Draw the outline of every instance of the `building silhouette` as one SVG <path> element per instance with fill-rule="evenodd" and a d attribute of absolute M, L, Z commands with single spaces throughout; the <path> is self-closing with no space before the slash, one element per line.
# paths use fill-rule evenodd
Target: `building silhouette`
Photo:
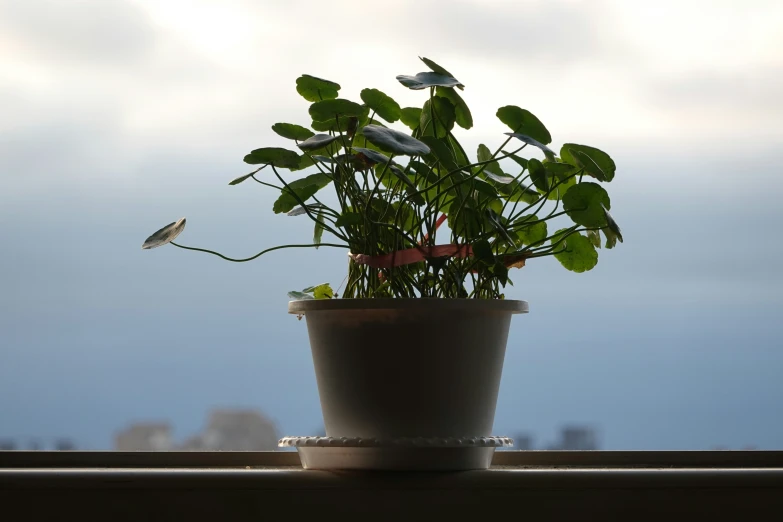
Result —
<path fill-rule="evenodd" d="M 210 413 L 205 427 L 202 432 L 188 437 L 179 445 L 174 442 L 171 434 L 172 430 L 168 423 L 153 423 L 149 422 L 135 423 L 115 435 L 115 451 L 165 451 L 169 450 L 190 451 L 267 451 L 277 449 L 278 435 L 276 425 L 259 411 L 248 409 L 215 409 Z"/>
<path fill-rule="evenodd" d="M 145 423 L 136 423 L 121 431 L 115 434 L 115 438 L 114 449 L 118 451 L 164 451 L 171 450 L 173 446 L 171 435 L 171 428 L 169 424 L 164 422 L 149 422 Z"/>
<path fill-rule="evenodd" d="M 548 446 L 546 449 L 553 450 L 579 450 L 583 451 L 600 449 L 600 444 L 595 430 L 593 427 L 572 425 L 563 427 L 560 434 L 560 440 Z"/>

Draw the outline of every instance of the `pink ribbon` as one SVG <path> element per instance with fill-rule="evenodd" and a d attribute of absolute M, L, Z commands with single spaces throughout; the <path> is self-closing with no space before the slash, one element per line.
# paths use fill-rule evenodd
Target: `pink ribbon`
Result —
<path fill-rule="evenodd" d="M 462 258 L 472 256 L 472 249 L 470 245 L 464 245 L 448 244 L 450 245 L 426 246 L 419 246 L 397 251 L 391 253 L 378 256 L 372 256 L 364 254 L 358 254 L 348 253 L 349 257 L 358 264 L 365 264 L 377 269 L 387 269 L 398 266 L 402 266 L 422 261 L 429 258 L 446 257 L 452 257 L 454 256 Z"/>

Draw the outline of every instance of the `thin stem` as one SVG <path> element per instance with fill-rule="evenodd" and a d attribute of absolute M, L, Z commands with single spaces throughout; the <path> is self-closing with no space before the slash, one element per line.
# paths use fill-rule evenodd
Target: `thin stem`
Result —
<path fill-rule="evenodd" d="M 208 253 L 219 257 L 225 260 L 238 263 L 251 261 L 261 256 L 266 253 L 277 250 L 289 248 L 312 248 L 325 247 L 344 248 L 349 249 L 348 245 L 326 243 L 316 244 L 300 244 L 284 245 L 268 248 L 248 258 L 240 259 L 231 258 L 217 252 L 211 250 L 181 245 L 172 241 L 170 244 L 183 249 Z"/>

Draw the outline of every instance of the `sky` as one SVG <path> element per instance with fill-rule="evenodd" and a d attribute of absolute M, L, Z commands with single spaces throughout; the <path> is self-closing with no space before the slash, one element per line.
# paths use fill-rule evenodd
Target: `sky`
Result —
<path fill-rule="evenodd" d="M 307 104 L 295 91 L 295 78 L 305 73 L 341 83 L 341 95 L 356 100 L 362 87 L 379 88 L 405 106 L 421 106 L 423 94 L 403 88 L 394 77 L 426 70 L 418 55 L 438 61 L 463 83 L 476 126 L 457 134 L 468 150 L 500 144 L 505 127 L 494 115 L 498 107 L 511 104 L 531 110 L 549 127 L 556 150 L 564 142 L 588 143 L 610 153 L 619 167 L 608 192 L 626 243 L 600 253 L 598 267 L 584 274 L 569 273 L 549 257 L 518 270 L 508 297 L 530 302 L 530 314 L 513 318 L 495 423 L 498 436 L 529 432 L 544 446 L 568 423 L 596 426 L 605 449 L 783 448 L 781 323 L 783 246 L 775 227 L 783 218 L 779 148 L 783 141 L 783 4 L 775 1 L 451 1 L 352 2 L 201 0 L 0 0 L 0 429 L 0 438 L 51 440 L 68 436 L 81 448 L 109 449 L 114 432 L 138 420 L 169 420 L 180 440 L 200 429 L 210 407 L 258 407 L 278 423 L 282 435 L 316 435 L 322 424 L 305 324 L 286 314 L 287 292 L 326 281 L 338 286 L 347 271 L 344 250 L 277 252 L 242 265 L 169 247 L 143 252 L 139 245 L 155 230 L 186 215 L 189 225 L 178 241 L 242 257 L 281 243 L 309 241 L 310 221 L 272 213 L 273 193 L 257 185 L 227 186 L 228 181 L 248 170 L 241 160 L 252 148 L 291 145 L 270 130 L 277 121 L 308 125 Z"/>

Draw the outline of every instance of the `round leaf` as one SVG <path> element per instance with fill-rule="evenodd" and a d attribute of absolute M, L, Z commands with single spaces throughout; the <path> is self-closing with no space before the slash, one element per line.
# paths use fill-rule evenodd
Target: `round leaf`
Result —
<path fill-rule="evenodd" d="M 296 79 L 296 89 L 299 94 L 308 101 L 313 102 L 337 98 L 340 84 L 305 74 Z"/>
<path fill-rule="evenodd" d="M 616 167 L 614 162 L 609 155 L 598 149 L 584 145 L 566 143 L 561 147 L 560 156 L 562 161 L 584 169 L 585 173 L 601 181 L 609 182 L 614 178 Z"/>
<path fill-rule="evenodd" d="M 577 233 L 572 233 L 555 247 L 556 252 L 555 256 L 566 269 L 576 272 L 584 272 L 590 270 L 597 265 L 598 258 L 598 254 L 594 246 L 588 238 Z M 560 229 L 552 239 L 552 245 L 557 244 L 569 229 Z"/>
<path fill-rule="evenodd" d="M 330 299 L 334 297 L 334 291 L 328 283 L 324 283 L 319 285 L 318 285 L 304 289 L 303 292 L 308 293 L 313 295 L 314 299 Z"/>
<path fill-rule="evenodd" d="M 610 199 L 608 194 L 605 189 L 596 183 L 584 182 L 573 186 L 567 190 L 562 199 L 563 207 L 574 222 L 587 227 L 601 227 L 607 225 L 606 213 L 603 207 L 610 208 Z"/>
<path fill-rule="evenodd" d="M 363 89 L 360 94 L 361 98 L 368 107 L 375 112 L 378 116 L 391 123 L 400 119 L 400 115 L 401 109 L 398 103 L 381 91 L 376 89 Z"/>
<path fill-rule="evenodd" d="M 334 120 L 336 116 L 348 116 L 361 117 L 366 114 L 366 107 L 346 99 L 328 99 L 330 100 L 318 101 L 312 104 L 309 109 L 309 113 L 315 122 L 324 122 Z"/>
<path fill-rule="evenodd" d="M 360 214 L 354 212 L 346 211 L 335 220 L 335 226 L 339 227 L 343 227 L 353 225 L 357 225 L 362 223 L 362 218 Z"/>
<path fill-rule="evenodd" d="M 455 119 L 455 109 L 452 103 L 448 99 L 441 97 L 433 97 L 431 101 L 427 100 L 422 109 L 419 126 L 426 135 L 435 136 L 439 138 L 445 138 L 454 127 Z"/>
<path fill-rule="evenodd" d="M 623 240 L 621 231 L 618 224 L 616 222 L 605 206 L 602 204 L 602 208 L 604 212 L 605 218 L 607 223 L 607 227 L 617 238 L 622 244 Z"/>
<path fill-rule="evenodd" d="M 437 87 L 436 92 L 437 96 L 446 98 L 454 105 L 456 122 L 459 126 L 465 129 L 470 129 L 473 125 L 473 121 L 471 113 L 467 105 L 460 95 L 452 88 L 441 87 Z"/>
<path fill-rule="evenodd" d="M 244 161 L 249 164 L 260 165 L 258 164 L 271 165 L 281 168 L 297 168 L 300 163 L 300 158 L 298 154 L 292 151 L 282 148 L 268 147 L 254 150 L 249 154 L 245 156 Z"/>
<path fill-rule="evenodd" d="M 332 178 L 326 174 L 317 173 L 289 183 L 287 187 L 282 190 L 280 195 L 273 205 L 273 211 L 276 213 L 288 213 L 297 206 L 305 202 L 317 192 L 331 182 Z"/>
<path fill-rule="evenodd" d="M 310 294 L 298 291 L 291 291 L 287 293 L 288 297 L 294 300 L 311 300 L 315 298 Z"/>
<path fill-rule="evenodd" d="M 433 136 L 423 136 L 422 140 L 431 150 L 431 154 L 429 154 L 424 158 L 428 164 L 433 165 L 440 161 L 440 168 L 446 171 L 453 171 L 459 168 L 451 151 L 443 140 L 439 140 Z"/>
<path fill-rule="evenodd" d="M 362 128 L 362 133 L 369 141 L 383 150 L 396 154 L 413 156 L 429 154 L 430 149 L 426 144 L 410 136 L 398 131 L 374 125 L 368 125 Z"/>
<path fill-rule="evenodd" d="M 150 249 L 165 245 L 172 241 L 185 229 L 186 220 L 184 217 L 166 226 L 157 231 L 146 239 L 142 246 L 142 249 Z"/>
<path fill-rule="evenodd" d="M 341 133 L 339 132 L 347 133 L 347 132 L 351 126 L 351 117 L 338 119 L 333 119 L 326 121 L 312 121 L 311 127 L 316 131 L 321 133 L 332 132 Z"/>
<path fill-rule="evenodd" d="M 304 154 L 299 157 L 299 164 L 295 167 L 291 167 L 290 169 L 292 172 L 299 171 L 314 165 L 314 161 L 308 155 Z"/>
<path fill-rule="evenodd" d="M 538 118 L 528 111 L 515 106 L 504 106 L 497 110 L 497 117 L 504 123 L 511 128 L 513 133 L 519 133 L 525 136 L 533 139 L 543 144 L 549 144 L 552 140 L 549 132 L 544 125 Z"/>
<path fill-rule="evenodd" d="M 421 90 L 426 88 L 439 86 L 444 87 L 448 87 L 463 86 L 460 82 L 454 78 L 448 75 L 439 74 L 434 72 L 420 72 L 414 76 L 404 75 L 399 75 L 395 78 L 405 86 L 414 90 Z"/>
<path fill-rule="evenodd" d="M 311 137 L 314 133 L 308 129 L 298 125 L 286 123 L 277 123 L 271 127 L 273 131 L 282 137 L 289 139 L 300 141 L 304 141 Z"/>
<path fill-rule="evenodd" d="M 545 194 L 550 191 L 554 182 L 549 175 L 543 164 L 537 159 L 531 158 L 527 163 L 531 181 L 542 194 Z"/>
<path fill-rule="evenodd" d="M 445 76 L 454 77 L 454 75 L 433 61 L 425 57 L 418 57 L 434 72 Z M 464 89 L 464 86 L 460 84 L 457 87 L 462 90 Z"/>
<path fill-rule="evenodd" d="M 301 150 L 310 151 L 324 148 L 341 137 L 338 135 L 331 136 L 327 134 L 316 134 L 297 145 Z"/>
<path fill-rule="evenodd" d="M 507 184 L 499 185 L 497 188 L 502 197 L 512 202 L 518 202 L 520 201 L 532 204 L 540 200 L 540 195 L 538 191 L 518 181 L 514 180 L 513 182 Z"/>
<path fill-rule="evenodd" d="M 235 178 L 229 182 L 229 185 L 237 185 L 245 181 L 264 168 L 265 167 L 261 167 L 247 174 Z"/>
<path fill-rule="evenodd" d="M 381 153 L 371 149 L 357 147 L 353 147 L 353 151 L 361 154 L 369 161 L 374 164 L 384 164 L 389 162 L 390 158 Z"/>
<path fill-rule="evenodd" d="M 570 188 L 576 184 L 576 177 L 577 169 L 573 166 L 567 163 L 544 161 L 543 165 L 547 172 L 549 181 L 553 189 L 548 195 L 548 199 L 555 200 L 562 197 Z"/>
<path fill-rule="evenodd" d="M 586 233 L 587 237 L 593 245 L 597 248 L 601 248 L 601 240 L 600 231 L 596 230 L 587 230 Z"/>
<path fill-rule="evenodd" d="M 485 144 L 479 144 L 477 151 L 477 158 L 478 162 L 489 162 L 484 167 L 483 173 L 492 179 L 500 183 L 507 184 L 513 182 L 515 178 L 505 175 L 505 174 L 497 161 L 492 161 L 492 153 Z"/>
<path fill-rule="evenodd" d="M 542 150 L 549 161 L 554 161 L 555 153 L 548 147 L 542 143 L 526 135 L 518 133 L 504 133 L 507 135 L 518 139 L 526 143 L 534 146 Z"/>
<path fill-rule="evenodd" d="M 544 221 L 539 221 L 537 215 L 524 215 L 514 220 L 514 229 L 520 242 L 526 245 L 539 245 L 547 236 L 547 223 Z"/>
<path fill-rule="evenodd" d="M 416 107 L 405 107 L 407 108 L 401 109 L 400 118 L 403 124 L 407 125 L 411 130 L 415 130 L 419 125 L 421 113 L 421 109 Z"/>

